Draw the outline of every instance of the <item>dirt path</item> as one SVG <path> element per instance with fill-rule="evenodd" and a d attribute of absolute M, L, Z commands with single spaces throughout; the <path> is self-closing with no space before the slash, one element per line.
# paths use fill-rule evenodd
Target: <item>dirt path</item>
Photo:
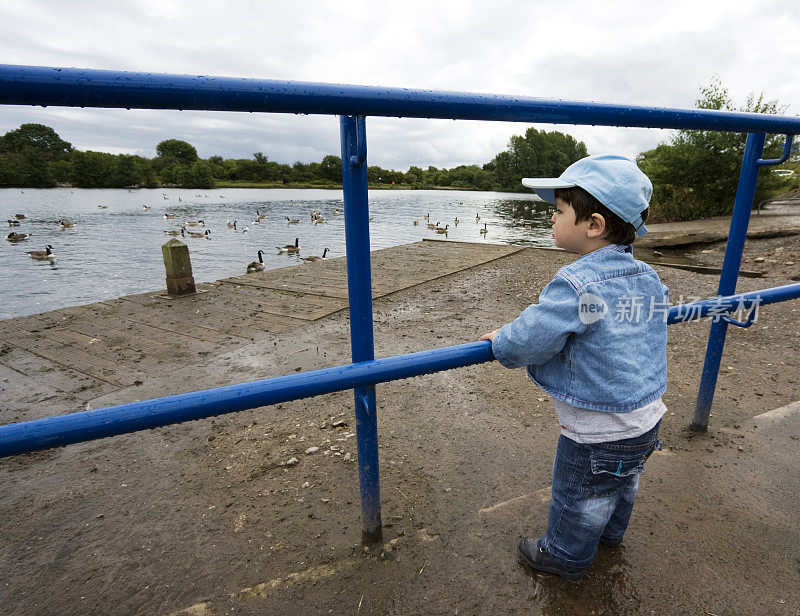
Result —
<path fill-rule="evenodd" d="M 344 392 L 0 461 L 0 614 L 497 614 L 732 614 L 797 615 L 800 608 L 800 487 L 796 474 L 800 428 L 794 419 L 752 421 L 755 416 L 800 399 L 800 306 L 797 301 L 768 306 L 749 330 L 730 328 L 708 434 L 689 432 L 709 323 L 680 324 L 670 327 L 668 411 L 661 434 L 666 446 L 649 464 L 630 530 L 621 549 L 603 550 L 583 581 L 574 585 L 553 577 L 532 575 L 518 564 L 514 549 L 520 535 L 544 531 L 557 427 L 551 401 L 518 372 L 493 363 L 378 386 L 381 481 L 385 549 L 362 551 L 351 393 Z M 376 356 L 384 356 L 465 342 L 519 315 L 570 255 L 531 249 L 375 301 Z M 93 407 L 349 362 L 348 318 L 340 312 L 303 329 L 206 355 L 204 362 L 92 400 Z M 718 277 L 659 267 L 674 300 L 715 295 Z M 741 292 L 791 282 L 779 268 L 765 268 L 765 278 L 740 280 Z M 37 414 L 59 412 L 58 397 L 37 402 Z"/>

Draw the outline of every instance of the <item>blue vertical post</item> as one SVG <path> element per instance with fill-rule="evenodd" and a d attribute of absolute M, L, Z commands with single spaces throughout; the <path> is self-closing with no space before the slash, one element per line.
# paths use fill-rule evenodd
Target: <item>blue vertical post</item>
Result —
<path fill-rule="evenodd" d="M 352 358 L 353 362 L 369 361 L 374 359 L 374 353 L 369 226 L 365 118 L 361 116 L 340 116 L 343 190 L 344 198 L 346 251 Z M 380 542 L 382 538 L 378 453 L 378 442 L 375 385 L 358 387 L 354 390 L 360 491 L 361 495 L 362 541 L 367 544 Z"/>
<path fill-rule="evenodd" d="M 765 133 L 749 133 L 747 138 L 734 206 L 731 224 L 719 283 L 718 294 L 722 296 L 733 295 L 735 292 L 748 225 L 756 188 L 759 168 L 756 162 L 761 158 L 765 141 Z M 697 399 L 695 413 L 691 428 L 698 431 L 706 431 L 710 410 L 713 400 L 728 324 L 724 319 L 716 319 L 711 325 L 707 349 Z"/>

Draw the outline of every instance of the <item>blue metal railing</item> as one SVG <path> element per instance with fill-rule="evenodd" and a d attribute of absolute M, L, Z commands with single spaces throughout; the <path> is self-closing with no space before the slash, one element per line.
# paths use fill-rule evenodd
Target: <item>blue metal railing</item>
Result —
<path fill-rule="evenodd" d="M 748 327 L 759 306 L 800 297 L 800 283 L 734 296 L 759 166 L 781 163 L 791 152 L 792 136 L 800 132 L 800 118 L 704 110 L 686 110 L 576 102 L 525 97 L 298 82 L 39 67 L 0 65 L 0 104 L 159 109 L 249 111 L 340 115 L 351 338 L 353 364 L 26 422 L 0 426 L 0 457 L 354 388 L 360 485 L 362 498 L 362 531 L 365 542 L 380 541 L 381 535 L 375 384 L 493 360 L 490 342 L 478 342 L 374 360 L 366 169 L 366 115 L 671 128 L 748 132 L 748 137 L 719 286 L 719 297 L 668 309 L 668 324 L 714 316 L 692 427 L 706 429 L 728 323 Z M 782 159 L 761 160 L 766 133 L 788 135 Z M 743 308 L 752 310 L 744 322 L 735 321 L 727 313 Z"/>

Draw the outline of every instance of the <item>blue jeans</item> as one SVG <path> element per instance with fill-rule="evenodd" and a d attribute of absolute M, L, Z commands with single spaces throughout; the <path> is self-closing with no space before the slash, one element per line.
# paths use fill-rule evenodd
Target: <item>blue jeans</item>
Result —
<path fill-rule="evenodd" d="M 647 433 L 634 438 L 595 444 L 581 444 L 563 436 L 559 439 L 554 466 L 547 532 L 541 545 L 557 563 L 570 567 L 577 568 L 588 566 L 594 559 L 600 538 L 621 539 L 627 528 L 638 487 L 639 475 L 644 472 L 644 463 L 657 446 L 659 423 Z"/>

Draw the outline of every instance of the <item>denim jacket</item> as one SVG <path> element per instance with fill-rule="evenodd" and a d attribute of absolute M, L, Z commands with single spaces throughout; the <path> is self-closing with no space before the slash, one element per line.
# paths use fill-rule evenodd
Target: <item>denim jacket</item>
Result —
<path fill-rule="evenodd" d="M 542 291 L 538 303 L 526 308 L 517 319 L 503 327 L 494 338 L 492 348 L 496 359 L 507 368 L 526 367 L 531 379 L 553 397 L 576 407 L 615 413 L 625 413 L 641 407 L 661 397 L 666 390 L 667 362 L 666 356 L 667 334 L 668 290 L 650 266 L 633 258 L 631 246 L 611 244 L 586 255 L 559 269 L 554 278 Z"/>

